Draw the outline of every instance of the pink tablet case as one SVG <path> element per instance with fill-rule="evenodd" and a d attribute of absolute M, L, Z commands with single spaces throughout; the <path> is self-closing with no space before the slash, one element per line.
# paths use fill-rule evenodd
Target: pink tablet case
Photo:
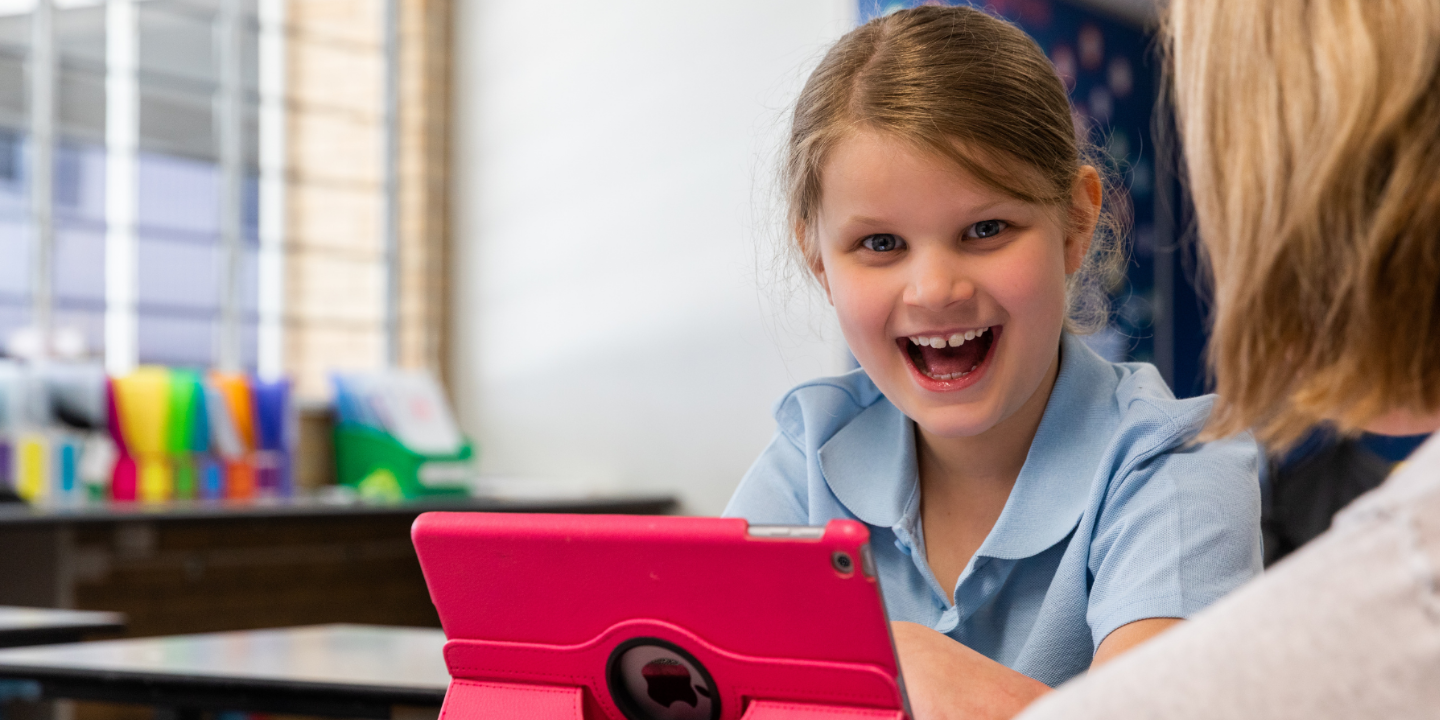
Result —
<path fill-rule="evenodd" d="M 836 519 L 820 531 L 753 528 L 741 519 L 476 513 L 428 513 L 417 519 L 412 534 L 429 589 L 448 638 L 444 656 L 453 679 L 440 720 L 510 720 L 514 718 L 563 718 L 567 720 L 627 720 L 612 688 L 643 676 L 651 700 L 669 702 L 656 717 L 724 720 L 905 718 L 905 699 L 878 585 L 868 553 L 868 532 L 861 523 Z M 622 699 L 632 717 L 646 717 L 640 702 Z M 637 663 L 679 649 L 678 660 L 652 659 L 636 674 Z M 643 646 L 630 664 L 627 648 Z"/>

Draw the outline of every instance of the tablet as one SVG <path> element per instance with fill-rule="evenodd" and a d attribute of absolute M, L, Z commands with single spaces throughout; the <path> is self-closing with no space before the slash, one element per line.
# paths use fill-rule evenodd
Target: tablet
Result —
<path fill-rule="evenodd" d="M 864 524 L 841 519 L 820 527 L 749 526 L 744 519 L 489 513 L 426 513 L 415 520 L 412 535 L 430 593 L 447 636 L 446 661 L 453 679 L 440 720 L 553 717 L 595 720 L 763 720 L 767 718 L 907 718 L 906 700 Z"/>

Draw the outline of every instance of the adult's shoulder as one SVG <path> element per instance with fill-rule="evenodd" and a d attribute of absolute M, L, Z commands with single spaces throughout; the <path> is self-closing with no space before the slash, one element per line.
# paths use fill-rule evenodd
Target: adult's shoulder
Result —
<path fill-rule="evenodd" d="M 801 383 L 790 390 L 775 403 L 773 411 L 779 430 L 800 447 L 818 447 L 866 409 L 883 399 L 883 395 L 861 368 L 841 375 L 818 378 Z"/>

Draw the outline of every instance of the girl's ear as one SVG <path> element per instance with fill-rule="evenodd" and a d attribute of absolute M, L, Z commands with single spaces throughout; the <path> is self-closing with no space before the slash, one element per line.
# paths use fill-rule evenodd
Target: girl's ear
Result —
<path fill-rule="evenodd" d="M 1103 186 L 1098 172 L 1093 166 L 1085 165 L 1080 168 L 1072 190 L 1071 223 L 1065 241 L 1065 271 L 1067 276 L 1081 270 L 1099 220 L 1103 201 Z"/>
<path fill-rule="evenodd" d="M 797 222 L 793 231 L 795 240 L 800 248 L 810 271 L 825 293 L 828 302 L 833 305 L 827 278 L 820 253 L 812 248 L 810 244 L 813 240 L 804 222 Z"/>

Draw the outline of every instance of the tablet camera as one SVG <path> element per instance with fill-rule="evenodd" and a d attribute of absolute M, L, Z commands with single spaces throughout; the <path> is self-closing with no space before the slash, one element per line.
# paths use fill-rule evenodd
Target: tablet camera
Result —
<path fill-rule="evenodd" d="M 612 698 L 629 720 L 716 720 L 719 716 L 719 699 L 710 675 L 695 658 L 674 644 L 655 638 L 636 638 L 616 648 L 609 661 L 608 682 Z"/>

